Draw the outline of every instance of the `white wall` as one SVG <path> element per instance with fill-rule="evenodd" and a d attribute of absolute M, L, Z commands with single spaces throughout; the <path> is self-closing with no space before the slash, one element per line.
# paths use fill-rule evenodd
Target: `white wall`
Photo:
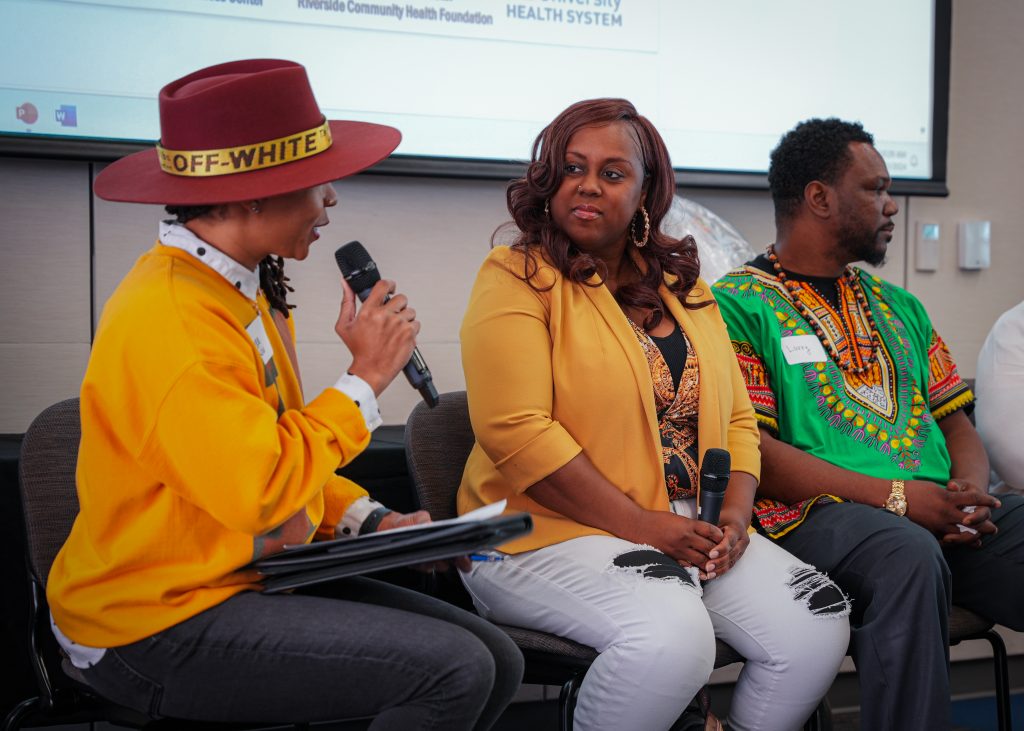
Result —
<path fill-rule="evenodd" d="M 948 173 L 951 196 L 943 199 L 913 199 L 904 211 L 907 222 L 932 221 L 942 224 L 941 269 L 933 274 L 909 270 L 908 287 L 923 300 L 963 372 L 974 376 L 977 356 L 986 335 L 997 316 L 1024 299 L 1024 197 L 1021 186 L 1024 175 L 1024 138 L 1019 121 L 1024 107 L 1024 5 L 1019 0 L 985 0 L 981 2 L 953 2 L 950 134 Z M 970 218 L 992 221 L 992 267 L 981 272 L 963 272 L 956 267 L 956 223 Z"/>
<path fill-rule="evenodd" d="M 1024 298 L 1024 249 L 1015 239 L 1024 224 L 1024 208 L 1017 186 L 1024 163 L 1024 136 L 1019 133 L 1018 115 L 1024 107 L 1024 50 L 1024 4 L 1009 0 L 954 4 L 949 167 L 950 198 L 901 200 L 900 222 L 882 275 L 919 295 L 954 352 L 963 374 L 973 376 L 980 343 L 999 314 Z M 6 387 L 0 410 L 0 433 L 23 432 L 33 416 L 48 404 L 75 394 L 84 370 L 90 338 L 90 304 L 96 313 L 134 259 L 152 245 L 161 211 L 157 207 L 107 203 L 91 197 L 87 163 L 0 159 L 0 380 Z M 339 206 L 331 212 L 332 223 L 307 261 L 287 266 L 296 290 L 299 353 L 308 395 L 330 384 L 349 360 L 333 333 L 339 292 L 332 250 L 353 238 L 363 242 L 387 275 L 409 295 L 423 324 L 420 346 L 441 391 L 463 387 L 457 340 L 459 322 L 477 266 L 486 254 L 493 229 L 507 219 L 503 182 L 415 178 L 363 175 L 338 183 Z M 682 190 L 732 223 L 758 249 L 773 238 L 771 203 L 765 191 Z M 955 222 L 968 217 L 993 221 L 992 269 L 982 272 L 962 272 L 955 267 Z M 912 226 L 919 220 L 937 221 L 943 225 L 942 264 L 938 273 L 919 273 L 912 268 Z M 400 378 L 381 401 L 386 423 L 402 423 L 418 397 Z M 90 296 L 90 221 L 94 232 L 94 288 Z M 899 94 L 899 89 L 879 89 L 879 94 Z"/>

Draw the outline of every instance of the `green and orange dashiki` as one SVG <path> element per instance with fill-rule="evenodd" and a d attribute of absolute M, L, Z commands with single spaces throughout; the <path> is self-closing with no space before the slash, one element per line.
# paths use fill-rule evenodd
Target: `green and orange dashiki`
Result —
<path fill-rule="evenodd" d="M 974 396 L 959 375 L 948 349 L 933 327 L 922 304 L 907 291 L 854 267 L 877 326 L 880 344 L 875 361 L 862 376 L 838 367 L 823 348 L 811 357 L 790 354 L 790 363 L 782 350 L 800 336 L 814 336 L 816 323 L 844 362 L 849 362 L 852 348 L 860 348 L 862 359 L 871 354 L 870 326 L 849 283 L 842 276 L 836 282 L 836 298 L 824 297 L 814 286 L 804 285 L 797 294 L 814 323 L 808 321 L 796 310 L 789 293 L 763 256 L 724 275 L 713 288 L 743 373 L 759 424 L 787 443 L 842 468 L 883 479 L 926 480 L 945 486 L 949 479 L 950 461 L 945 439 L 936 421 L 974 402 Z M 753 510 L 763 532 L 776 539 L 797 527 L 816 504 L 842 501 L 823 484 L 820 495 L 791 506 L 766 498 L 757 499 Z M 787 272 L 790 279 L 801 279 Z"/>

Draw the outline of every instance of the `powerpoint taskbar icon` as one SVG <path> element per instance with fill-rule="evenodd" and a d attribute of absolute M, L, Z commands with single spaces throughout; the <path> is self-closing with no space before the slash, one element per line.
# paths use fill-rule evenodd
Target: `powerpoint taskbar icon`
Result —
<path fill-rule="evenodd" d="M 39 116 L 37 107 L 30 102 L 25 102 L 15 108 L 16 119 L 28 125 L 32 125 L 37 121 Z"/>

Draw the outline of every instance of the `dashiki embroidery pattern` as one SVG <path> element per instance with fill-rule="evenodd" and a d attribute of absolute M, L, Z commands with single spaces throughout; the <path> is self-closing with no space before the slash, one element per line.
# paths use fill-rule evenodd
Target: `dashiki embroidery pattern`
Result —
<path fill-rule="evenodd" d="M 669 500 L 689 498 L 696 495 L 698 480 L 697 424 L 699 401 L 699 370 L 696 354 L 684 331 L 680 328 L 685 343 L 687 355 L 678 388 L 674 384 L 671 372 L 659 348 L 642 328 L 630 320 L 630 324 L 643 350 L 649 366 L 654 388 L 655 407 L 658 415 L 662 457 Z"/>
<path fill-rule="evenodd" d="M 826 354 L 824 361 L 793 364 L 783 360 L 782 338 L 814 334 L 815 324 L 834 347 L 842 363 L 870 361 L 872 342 L 870 323 L 846 277 L 837 278 L 838 308 L 805 281 L 798 292 L 790 293 L 776 275 L 749 264 L 730 272 L 714 286 L 759 423 L 788 443 L 845 468 L 888 479 L 930 479 L 944 485 L 948 477 L 948 452 L 935 421 L 973 402 L 973 395 L 959 376 L 949 351 L 929 322 L 921 304 L 904 291 L 854 267 L 878 332 L 877 356 L 862 374 L 840 367 Z M 823 491 L 821 495 L 790 507 L 766 498 L 756 501 L 755 514 L 763 530 L 773 537 L 781 537 L 800 524 L 814 505 L 842 500 Z M 804 319 L 789 297 L 796 295 L 814 323 Z"/>
<path fill-rule="evenodd" d="M 914 470 L 921 463 L 913 440 L 919 436 L 924 440 L 931 425 L 930 416 L 924 413 L 924 398 L 910 374 L 913 364 L 909 343 L 888 327 L 885 337 L 881 332 L 877 358 L 863 375 L 843 370 L 844 389 L 831 386 L 825 362 L 813 363 L 813 373 L 809 367 L 804 375 L 817 399 L 818 412 L 831 426 L 861 441 L 868 440 L 876 449 L 900 462 L 904 469 Z M 835 347 L 842 362 L 853 361 L 852 348 L 860 352 L 856 356 L 862 363 L 870 358 L 873 342 L 866 318 L 844 277 L 837 280 L 840 308 L 838 312 L 813 286 L 803 286 L 797 295 Z M 912 408 L 908 417 L 897 424 L 897 403 L 906 403 L 909 396 Z M 794 336 L 806 332 L 784 308 L 786 328 L 792 325 Z M 878 302 L 884 320 L 893 318 L 891 310 L 884 302 Z M 853 342 L 846 334 L 853 331 Z M 855 410 L 858 403 L 864 410 Z M 880 289 L 875 282 L 876 295 Z"/>

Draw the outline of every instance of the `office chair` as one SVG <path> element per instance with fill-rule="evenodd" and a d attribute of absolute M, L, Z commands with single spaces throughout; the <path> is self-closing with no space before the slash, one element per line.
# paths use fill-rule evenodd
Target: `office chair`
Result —
<path fill-rule="evenodd" d="M 470 422 L 466 392 L 461 391 L 442 394 L 438 405 L 432 409 L 421 403 L 410 413 L 405 432 L 406 457 L 410 474 L 421 508 L 427 510 L 434 519 L 452 518 L 456 513 L 456 495 L 464 467 L 475 440 Z M 559 700 L 560 726 L 563 731 L 571 729 L 576 696 L 585 673 L 598 654 L 595 649 L 549 633 L 498 624 L 520 648 L 526 661 L 524 684 L 562 685 Z M 727 644 L 718 640 L 715 668 L 743 661 L 743 657 Z M 830 723 L 827 706 L 821 705 L 804 728 L 808 731 L 820 731 Z M 471 604 L 457 597 L 456 602 L 472 610 Z"/>
<path fill-rule="evenodd" d="M 19 465 L 19 487 L 25 524 L 27 571 L 30 588 L 30 654 L 38 695 L 24 700 L 10 711 L 4 720 L 3 731 L 14 731 L 26 725 L 50 725 L 100 721 L 150 731 L 161 729 L 188 729 L 219 730 L 281 727 L 289 724 L 247 724 L 196 722 L 170 718 L 155 719 L 102 698 L 85 685 L 75 681 L 62 670 L 60 651 L 50 629 L 45 590 L 47 577 L 54 559 L 69 534 L 78 510 L 75 476 L 80 437 L 79 399 L 64 400 L 44 410 L 31 424 L 22 443 Z M 292 724 L 293 728 L 308 729 L 308 724 Z"/>
<path fill-rule="evenodd" d="M 954 646 L 965 640 L 980 639 L 989 642 L 993 655 L 993 666 L 997 720 L 997 728 L 1001 731 L 1012 731 L 1011 704 L 1009 683 L 1008 660 L 1005 644 L 994 628 L 994 623 L 962 607 L 953 606 L 949 619 L 949 645 Z M 973 393 L 975 385 L 975 379 L 966 377 L 964 380 Z M 975 425 L 975 414 L 972 410 L 967 417 Z"/>
<path fill-rule="evenodd" d="M 992 653 L 997 719 L 997 728 L 1001 731 L 1013 731 L 1009 682 L 1008 659 L 1005 644 L 994 628 L 994 622 L 986 619 L 963 607 L 953 606 L 949 618 L 949 645 L 954 646 L 965 640 L 979 639 L 987 641 L 991 645 Z"/>

